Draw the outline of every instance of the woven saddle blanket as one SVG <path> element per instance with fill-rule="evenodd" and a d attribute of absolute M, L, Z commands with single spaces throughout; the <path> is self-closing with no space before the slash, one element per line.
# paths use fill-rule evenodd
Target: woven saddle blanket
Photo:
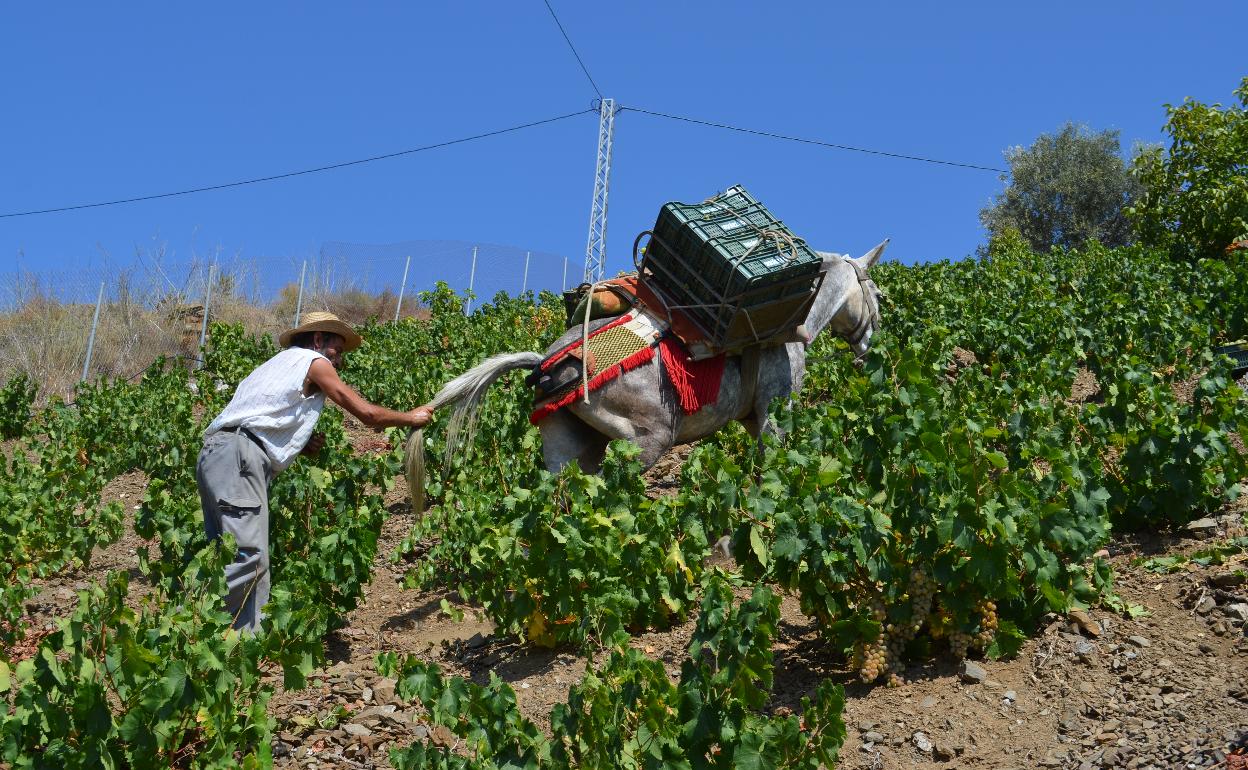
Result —
<path fill-rule="evenodd" d="M 529 419 L 534 424 L 585 395 L 586 386 L 591 393 L 626 372 L 649 363 L 654 359 L 656 348 L 660 351 L 664 367 L 687 415 L 717 400 L 724 363 L 724 355 L 701 361 L 693 361 L 684 345 L 670 333 L 666 322 L 642 307 L 635 307 L 589 334 L 587 347 L 581 338 L 547 356 L 526 381 L 538 389 L 540 397 Z"/>

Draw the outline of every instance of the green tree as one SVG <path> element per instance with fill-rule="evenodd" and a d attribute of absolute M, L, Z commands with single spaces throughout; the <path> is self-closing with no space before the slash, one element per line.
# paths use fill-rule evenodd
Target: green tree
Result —
<path fill-rule="evenodd" d="M 1172 139 L 1168 154 L 1160 146 L 1148 149 L 1135 157 L 1132 172 L 1147 189 L 1129 213 L 1143 242 L 1168 248 L 1176 258 L 1192 260 L 1220 255 L 1235 239 L 1248 238 L 1248 76 L 1234 92 L 1241 106 L 1224 108 L 1220 104 L 1206 105 L 1188 98 L 1179 106 L 1165 105 L 1168 117 L 1165 129 Z"/>
<path fill-rule="evenodd" d="M 1015 229 L 1035 251 L 1047 252 L 1053 246 L 1077 248 L 1093 239 L 1107 246 L 1128 245 L 1132 239 L 1132 229 L 1122 210 L 1134 200 L 1140 187 L 1121 158 L 1118 131 L 1110 130 L 1094 133 L 1085 126 L 1068 123 L 1055 134 L 1043 134 L 1028 148 L 1017 146 L 1004 152 L 1011 172 L 1001 177 L 1007 186 L 979 216 L 992 239 Z"/>

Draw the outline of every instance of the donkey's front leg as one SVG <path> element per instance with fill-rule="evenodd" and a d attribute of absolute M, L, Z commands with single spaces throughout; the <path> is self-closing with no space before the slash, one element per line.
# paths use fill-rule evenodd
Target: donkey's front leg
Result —
<path fill-rule="evenodd" d="M 804 350 L 800 344 L 792 343 L 786 346 L 768 349 L 762 355 L 758 380 L 754 390 L 753 417 L 745 423 L 746 428 L 757 441 L 760 454 L 762 450 L 762 436 L 767 435 L 777 438 L 783 438 L 783 432 L 770 417 L 769 411 L 773 402 L 778 398 L 786 399 L 786 408 L 791 408 L 793 395 L 800 387 L 805 371 Z"/>
<path fill-rule="evenodd" d="M 742 421 L 747 430 L 756 441 L 757 456 L 761 459 L 763 452 L 763 436 L 768 436 L 778 440 L 783 439 L 785 432 L 770 416 L 770 409 L 773 402 L 776 398 L 784 397 L 784 409 L 791 409 L 793 405 L 793 396 L 788 393 L 774 393 L 758 394 L 754 406 L 754 414 L 746 420 Z"/>

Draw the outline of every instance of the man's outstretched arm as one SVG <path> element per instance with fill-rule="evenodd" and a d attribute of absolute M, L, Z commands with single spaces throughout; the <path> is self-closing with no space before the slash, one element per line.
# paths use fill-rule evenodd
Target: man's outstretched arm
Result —
<path fill-rule="evenodd" d="M 322 391 L 328 398 L 371 428 L 392 427 L 422 428 L 431 421 L 434 412 L 427 406 L 422 406 L 407 412 L 396 411 L 371 403 L 358 394 L 354 389 L 341 380 L 332 364 L 324 358 L 318 358 L 311 363 L 307 378 Z"/>

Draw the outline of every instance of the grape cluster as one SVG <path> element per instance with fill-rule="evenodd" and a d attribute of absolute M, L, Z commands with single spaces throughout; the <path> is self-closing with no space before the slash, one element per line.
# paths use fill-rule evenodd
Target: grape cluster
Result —
<path fill-rule="evenodd" d="M 997 606 L 992 600 L 982 599 L 975 604 L 970 617 L 959 623 L 956 615 L 936 601 L 937 583 L 929 574 L 918 568 L 911 571 L 906 593 L 900 597 L 900 602 L 909 604 L 909 618 L 905 621 L 889 622 L 886 605 L 878 588 L 870 588 L 870 597 L 865 603 L 871 618 L 880 625 L 876 638 L 855 645 L 851 663 L 863 682 L 872 683 L 887 675 L 888 686 L 896 686 L 903 683 L 900 674 L 904 669 L 906 646 L 926 628 L 933 639 L 947 638 L 951 653 L 957 659 L 964 659 L 971 649 L 984 649 L 992 643 L 998 630 Z"/>
<path fill-rule="evenodd" d="M 899 686 L 903 681 L 899 673 L 904 667 L 906 645 L 920 632 L 928 620 L 935 597 L 936 583 L 928 574 L 916 568 L 911 574 L 907 594 L 901 598 L 908 599 L 910 604 L 910 620 L 906 623 L 886 623 L 887 615 L 884 604 L 878 596 L 872 598 L 870 606 L 873 619 L 880 624 L 880 631 L 876 638 L 867 645 L 856 645 L 853 663 L 862 681 L 871 683 L 888 673 L 888 686 Z"/>
<path fill-rule="evenodd" d="M 977 608 L 981 618 L 980 630 L 974 640 L 976 647 L 982 649 L 988 647 L 995 638 L 998 627 L 998 619 L 995 602 L 985 599 L 980 602 Z"/>
<path fill-rule="evenodd" d="M 856 643 L 853 664 L 858 671 L 863 682 L 869 683 L 874 681 L 888 670 L 886 626 L 885 621 L 887 616 L 884 603 L 878 595 L 870 600 L 870 610 L 872 619 L 880 624 L 880 630 L 875 640 L 869 644 Z"/>
<path fill-rule="evenodd" d="M 970 634 L 964 631 L 957 629 L 949 633 L 949 643 L 951 654 L 955 659 L 960 660 L 966 658 L 972 639 Z"/>
<path fill-rule="evenodd" d="M 911 635 L 917 634 L 928 620 L 932 608 L 936 590 L 936 583 L 931 576 L 920 570 L 914 569 L 911 575 L 909 592 L 911 599 L 912 612 Z"/>
<path fill-rule="evenodd" d="M 879 636 L 870 646 L 857 645 L 858 649 L 855 664 L 861 679 L 864 683 L 871 683 L 880 677 L 887 668 L 884 638 L 884 633 L 882 629 Z"/>
<path fill-rule="evenodd" d="M 942 628 L 948 640 L 951 653 L 955 659 L 964 659 L 971 648 L 984 649 L 992 643 L 998 629 L 998 619 L 995 602 L 985 599 L 976 603 L 975 612 L 980 617 L 979 630 L 973 634 L 966 631 L 956 623 L 952 616 L 942 609 L 937 620 L 932 624 L 933 629 Z M 940 634 L 933 633 L 934 638 Z"/>

